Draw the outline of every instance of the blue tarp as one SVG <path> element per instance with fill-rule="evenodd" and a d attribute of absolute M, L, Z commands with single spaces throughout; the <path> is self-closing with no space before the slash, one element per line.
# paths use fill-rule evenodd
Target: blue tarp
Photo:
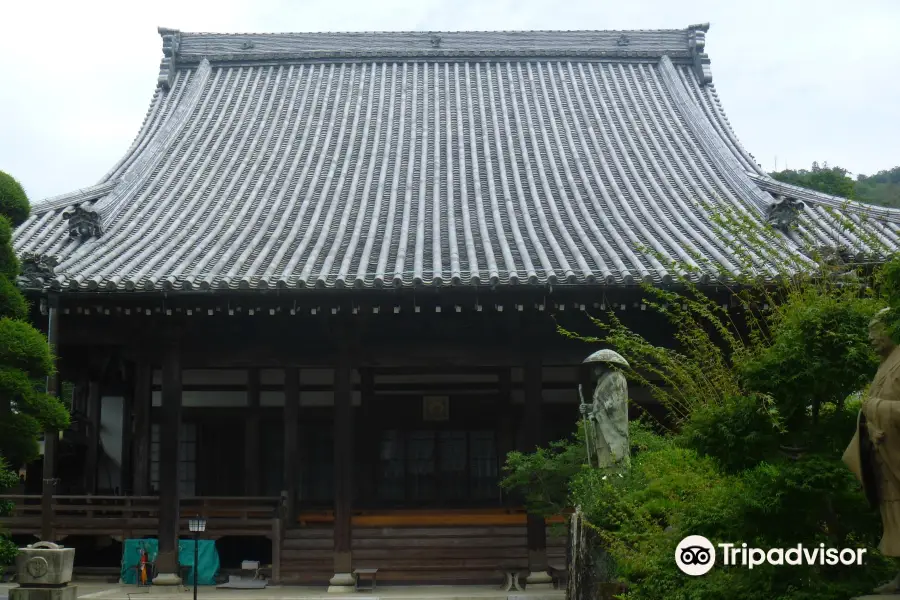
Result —
<path fill-rule="evenodd" d="M 138 581 L 138 575 L 136 567 L 140 559 L 140 547 L 143 546 L 151 562 L 155 561 L 158 553 L 158 540 L 153 538 L 145 539 L 126 539 L 123 548 L 123 554 L 121 568 L 121 579 L 124 584 L 136 585 Z M 214 540 L 199 540 L 198 555 L 198 585 L 215 585 L 215 579 L 218 573 L 220 564 Z M 179 564 L 184 567 L 189 567 L 185 584 L 189 586 L 193 584 L 194 540 L 190 539 L 179 540 Z"/>

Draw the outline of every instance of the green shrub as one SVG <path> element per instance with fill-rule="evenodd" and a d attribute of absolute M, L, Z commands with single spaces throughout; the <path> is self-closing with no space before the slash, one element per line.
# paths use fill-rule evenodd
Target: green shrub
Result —
<path fill-rule="evenodd" d="M 501 488 L 522 495 L 525 506 L 530 513 L 546 517 L 560 514 L 569 504 L 569 481 L 580 471 L 586 468 L 586 451 L 583 428 L 579 426 L 578 432 L 573 438 L 553 442 L 546 448 L 539 448 L 533 453 L 511 452 L 507 455 Z"/>
<path fill-rule="evenodd" d="M 25 298 L 11 280 L 4 277 L 0 277 L 0 318 L 6 317 L 13 319 L 26 319 L 28 315 L 28 304 Z"/>
<path fill-rule="evenodd" d="M 580 505 L 616 564 L 616 576 L 629 587 L 628 600 L 740 598 L 744 600 L 801 599 L 842 600 L 867 591 L 892 576 L 895 567 L 875 550 L 880 532 L 880 519 L 867 508 L 856 481 L 835 455 L 810 455 L 797 460 L 784 457 L 735 473 L 724 472 L 719 461 L 685 446 L 685 441 L 677 436 L 660 436 L 634 456 L 631 471 L 623 477 L 609 477 L 596 470 L 582 470 L 571 481 L 572 502 Z M 683 575 L 673 562 L 677 543 L 688 535 L 703 535 L 715 544 L 729 542 L 764 548 L 804 546 L 867 547 L 865 567 L 789 566 L 745 568 L 717 566 L 702 578 Z M 635 437 L 655 435 L 641 429 Z M 738 402 L 737 411 L 745 410 Z"/>
<path fill-rule="evenodd" d="M 2 214 L 0 214 L 0 278 L 5 278 L 11 281 L 15 281 L 20 269 L 20 264 L 11 243 L 12 235 L 12 228 L 8 219 Z"/>
<path fill-rule="evenodd" d="M 780 434 L 780 422 L 777 412 L 767 398 L 759 396 L 736 396 L 725 399 L 723 404 L 697 407 L 683 425 L 680 439 L 686 446 L 700 453 L 717 459 L 725 470 L 733 473 L 753 466 L 770 457 L 777 451 Z"/>
<path fill-rule="evenodd" d="M 54 371 L 53 357 L 51 353 L 45 336 L 25 321 L 4 318 L 0 318 L 0 365 L 23 370 L 33 376 L 46 376 Z"/>
<path fill-rule="evenodd" d="M 767 336 L 764 341 L 760 339 L 736 360 L 736 368 L 747 391 L 768 395 L 773 398 L 788 430 L 792 433 L 812 430 L 804 424 L 810 414 L 816 419 L 823 403 L 838 404 L 851 394 L 861 389 L 870 381 L 878 367 L 879 359 L 868 342 L 868 324 L 883 304 L 872 298 L 860 297 L 858 289 L 832 288 L 825 290 L 811 286 L 789 293 L 770 318 L 766 330 L 757 332 L 758 337 Z"/>
<path fill-rule="evenodd" d="M 2 574 L 4 566 L 13 563 L 18 552 L 16 545 L 7 537 L 0 535 L 0 574 Z M 15 473 L 8 469 L 8 463 L 0 456 L 0 493 L 4 493 L 18 483 L 18 478 Z M 0 501 L 0 517 L 8 515 L 12 508 L 12 504 L 7 501 Z"/>
<path fill-rule="evenodd" d="M 0 215 L 7 216 L 15 227 L 22 223 L 27 219 L 30 212 L 30 205 L 26 194 L 20 183 L 4 172 L 0 171 Z"/>

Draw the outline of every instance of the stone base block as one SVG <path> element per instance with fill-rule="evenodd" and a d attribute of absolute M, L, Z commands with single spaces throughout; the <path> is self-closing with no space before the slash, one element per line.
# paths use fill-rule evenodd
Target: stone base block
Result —
<path fill-rule="evenodd" d="M 355 592 L 356 578 L 350 573 L 336 573 L 329 581 L 328 593 L 340 593 Z"/>
<path fill-rule="evenodd" d="M 15 587 L 8 590 L 9 600 L 76 600 L 77 596 L 77 586 L 71 585 L 54 588 L 41 588 Z"/>
<path fill-rule="evenodd" d="M 161 573 L 152 580 L 151 592 L 150 593 L 154 595 L 165 594 L 172 594 L 182 592 L 182 580 L 177 574 L 171 573 Z"/>
<path fill-rule="evenodd" d="M 549 590 L 553 589 L 553 580 L 549 573 L 545 572 L 531 572 L 525 580 L 526 588 L 528 591 L 541 590 Z"/>

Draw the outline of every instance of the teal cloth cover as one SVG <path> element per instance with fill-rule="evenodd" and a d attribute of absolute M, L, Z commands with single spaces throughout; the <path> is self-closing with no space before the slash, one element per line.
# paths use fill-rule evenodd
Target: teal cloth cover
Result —
<path fill-rule="evenodd" d="M 136 585 L 138 581 L 138 573 L 136 568 L 140 560 L 140 547 L 143 546 L 151 562 L 155 561 L 158 551 L 158 540 L 153 538 L 145 539 L 126 539 L 123 548 L 123 554 L 121 566 L 121 579 L 124 584 Z M 213 540 L 199 540 L 197 580 L 198 585 L 215 585 L 215 579 L 218 573 L 220 565 L 218 554 Z M 184 567 L 189 567 L 184 584 L 188 586 L 193 585 L 194 539 L 181 539 L 179 543 L 179 564 Z"/>

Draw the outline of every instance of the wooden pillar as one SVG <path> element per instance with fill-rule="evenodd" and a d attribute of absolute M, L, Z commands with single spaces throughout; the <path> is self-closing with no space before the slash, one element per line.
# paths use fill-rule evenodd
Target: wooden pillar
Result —
<path fill-rule="evenodd" d="M 56 488 L 56 459 L 59 437 L 59 431 L 44 431 L 44 446 L 42 484 L 41 541 L 54 541 L 55 533 L 53 529 L 53 498 Z M 48 341 L 51 351 L 55 355 L 59 346 L 59 299 L 55 294 L 48 297 Z M 58 396 L 60 387 L 57 372 L 55 369 L 53 373 L 47 377 L 46 392 Z"/>
<path fill-rule="evenodd" d="M 165 585 L 176 585 L 180 584 L 178 554 L 178 543 L 180 508 L 179 478 L 178 467 L 181 430 L 182 395 L 182 368 L 180 350 L 176 343 L 170 343 L 165 350 L 162 363 L 162 380 L 159 467 L 160 480 L 159 493 L 159 508 L 158 555 L 156 563 L 158 575 L 154 580 L 154 584 Z"/>
<path fill-rule="evenodd" d="M 349 592 L 354 590 L 353 584 L 351 547 L 352 480 L 352 373 L 349 356 L 346 352 L 341 352 L 334 376 L 334 509 L 333 554 L 334 575 L 330 581 L 329 592 Z"/>
<path fill-rule="evenodd" d="M 134 370 L 133 417 L 133 465 L 132 474 L 133 478 L 132 493 L 136 496 L 150 496 L 150 452 L 151 424 L 150 417 L 152 402 L 152 368 L 149 362 L 142 359 L 136 365 Z"/>
<path fill-rule="evenodd" d="M 376 488 L 376 472 L 378 465 L 380 430 L 376 427 L 375 410 L 374 404 L 375 400 L 375 380 L 373 368 L 360 369 L 360 377 L 361 395 L 360 402 L 361 422 L 366 424 L 359 433 L 359 438 L 363 446 L 362 465 L 362 474 L 360 494 L 363 499 L 374 499 Z"/>
<path fill-rule="evenodd" d="M 88 438 L 87 453 L 85 461 L 85 493 L 90 494 L 97 494 L 98 465 L 99 461 L 101 416 L 101 390 L 100 381 L 93 377 L 88 384 L 87 408 L 88 426 Z"/>
<path fill-rule="evenodd" d="M 524 443 L 526 452 L 533 452 L 535 448 L 543 443 L 542 418 L 542 364 L 539 355 L 529 355 L 525 362 L 524 375 L 525 408 L 524 429 Z M 530 574 L 526 582 L 530 588 L 552 587 L 552 580 L 548 573 L 548 564 L 546 548 L 546 525 L 543 517 L 529 514 L 527 518 L 527 530 L 528 558 Z"/>
<path fill-rule="evenodd" d="M 133 467 L 132 453 L 134 428 L 133 423 L 133 416 L 135 389 L 134 382 L 134 371 L 133 364 L 127 363 L 126 370 L 125 384 L 122 392 L 121 445 L 120 492 L 124 495 L 133 495 L 132 487 L 133 479 L 132 473 Z"/>
<path fill-rule="evenodd" d="M 258 368 L 248 369 L 247 378 L 247 390 L 248 410 L 245 422 L 244 487 L 246 496 L 260 496 L 260 469 L 261 465 L 260 454 L 260 372 Z"/>
<path fill-rule="evenodd" d="M 300 372 L 296 366 L 284 369 L 284 410 L 283 414 L 284 428 L 284 440 L 283 481 L 282 488 L 286 493 L 285 517 L 289 523 L 295 522 L 297 514 L 297 491 L 299 460 L 299 430 L 300 390 L 299 386 Z"/>

